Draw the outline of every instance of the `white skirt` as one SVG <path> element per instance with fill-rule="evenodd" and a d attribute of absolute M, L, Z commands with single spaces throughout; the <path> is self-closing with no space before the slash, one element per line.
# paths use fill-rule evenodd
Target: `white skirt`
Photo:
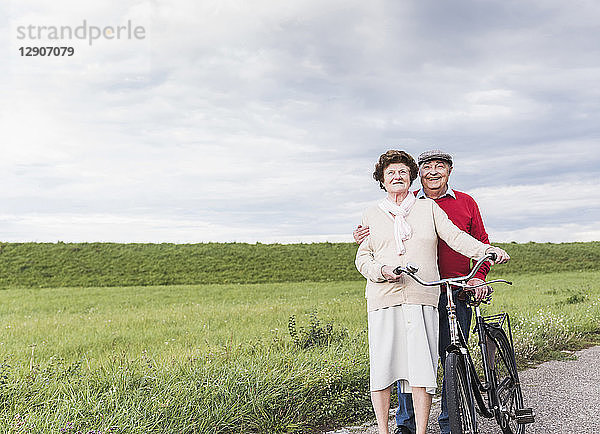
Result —
<path fill-rule="evenodd" d="M 410 393 L 413 387 L 426 387 L 427 393 L 434 394 L 437 386 L 438 348 L 439 320 L 437 307 L 409 304 L 403 304 L 386 308 L 379 309 L 368 313 L 368 333 L 370 360 L 370 391 L 383 390 L 400 380 L 402 393 Z"/>

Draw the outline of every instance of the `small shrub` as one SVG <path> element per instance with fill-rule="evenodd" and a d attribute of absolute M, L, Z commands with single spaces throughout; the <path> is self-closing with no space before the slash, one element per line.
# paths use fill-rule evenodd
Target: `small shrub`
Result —
<path fill-rule="evenodd" d="M 551 353 L 568 349 L 581 337 L 581 333 L 577 329 L 575 325 L 569 322 L 568 318 L 563 314 L 559 314 L 543 309 L 539 309 L 536 313 L 518 318 L 513 326 L 513 333 L 515 344 L 515 350 L 518 364 L 525 365 L 537 360 L 546 360 Z"/>
<path fill-rule="evenodd" d="M 572 295 L 568 297 L 565 301 L 566 304 L 576 304 L 584 302 L 586 299 L 586 297 L 584 295 L 580 294 L 572 294 Z"/>
<path fill-rule="evenodd" d="M 295 315 L 290 316 L 288 323 L 288 329 L 293 342 L 298 348 L 305 349 L 316 346 L 328 346 L 335 342 L 339 342 L 348 337 L 348 329 L 342 328 L 335 330 L 333 322 L 329 322 L 322 326 L 315 309 L 310 315 L 310 321 L 308 326 L 298 328 L 296 324 L 296 319 Z"/>

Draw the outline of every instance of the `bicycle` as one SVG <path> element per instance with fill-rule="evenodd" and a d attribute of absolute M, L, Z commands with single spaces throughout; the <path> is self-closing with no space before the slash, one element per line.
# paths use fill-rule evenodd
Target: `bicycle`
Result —
<path fill-rule="evenodd" d="M 535 415 L 532 408 L 525 408 L 516 365 L 510 320 L 507 312 L 483 317 L 478 302 L 472 298 L 472 289 L 496 283 L 513 284 L 505 279 L 496 279 L 473 286 L 466 285 L 486 260 L 495 260 L 495 254 L 491 253 L 480 259 L 467 276 L 442 279 L 432 282 L 425 282 L 416 275 L 418 267 L 412 264 L 394 269 L 395 274 L 406 274 L 422 285 L 427 286 L 442 286 L 446 287 L 448 317 L 451 343 L 446 349 L 447 355 L 444 367 L 447 405 L 451 430 L 452 434 L 478 434 L 477 413 L 486 418 L 494 418 L 504 434 L 524 434 L 526 424 L 534 422 Z M 467 302 L 475 309 L 475 325 L 473 330 L 477 333 L 482 365 L 483 379 L 479 376 L 457 319 L 452 287 L 460 288 L 467 296 Z M 488 304 L 491 300 L 491 293 L 481 301 Z M 509 334 L 504 331 L 505 324 Z M 483 398 L 487 393 L 487 401 Z"/>

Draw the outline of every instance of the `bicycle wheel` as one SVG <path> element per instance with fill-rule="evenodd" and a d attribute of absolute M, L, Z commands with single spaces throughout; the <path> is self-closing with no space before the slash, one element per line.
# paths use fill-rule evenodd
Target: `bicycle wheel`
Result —
<path fill-rule="evenodd" d="M 502 329 L 495 327 L 491 327 L 487 329 L 488 343 L 488 361 L 492 369 L 496 400 L 499 408 L 496 412 L 496 420 L 504 434 L 521 434 L 525 433 L 525 425 L 517 423 L 516 410 L 523 408 L 523 399 L 513 349 L 505 333 Z"/>
<path fill-rule="evenodd" d="M 462 356 L 456 353 L 449 353 L 446 358 L 444 369 L 445 369 L 446 400 L 447 404 L 451 431 L 454 434 L 459 434 L 468 433 L 472 434 L 476 432 L 474 424 L 475 410 L 472 396 L 472 392 L 469 388 L 466 369 Z"/>

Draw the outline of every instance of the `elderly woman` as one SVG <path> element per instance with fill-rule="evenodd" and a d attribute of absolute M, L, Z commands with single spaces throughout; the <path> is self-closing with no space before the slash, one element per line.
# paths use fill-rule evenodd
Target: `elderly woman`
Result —
<path fill-rule="evenodd" d="M 437 251 L 438 237 L 445 241 L 452 249 L 475 260 L 490 252 L 496 252 L 498 264 L 510 258 L 504 250 L 481 243 L 456 227 L 434 201 L 428 198 L 418 199 L 408 189 L 417 176 L 418 168 L 413 158 L 404 151 L 389 150 L 378 159 L 373 176 L 387 193 L 387 198 L 366 210 L 361 225 L 370 227 L 370 235 L 359 247 L 356 258 L 357 269 L 367 280 L 366 290 L 370 363 L 370 391 L 380 434 L 388 434 L 388 422 L 391 386 L 399 380 L 403 393 L 412 393 L 418 434 L 425 434 L 431 405 L 431 399 L 436 389 L 438 357 L 438 315 L 437 308 L 440 291 L 438 287 L 424 287 L 406 276 L 393 274 L 395 267 L 409 263 L 418 264 L 420 277 L 427 281 L 438 280 Z"/>

